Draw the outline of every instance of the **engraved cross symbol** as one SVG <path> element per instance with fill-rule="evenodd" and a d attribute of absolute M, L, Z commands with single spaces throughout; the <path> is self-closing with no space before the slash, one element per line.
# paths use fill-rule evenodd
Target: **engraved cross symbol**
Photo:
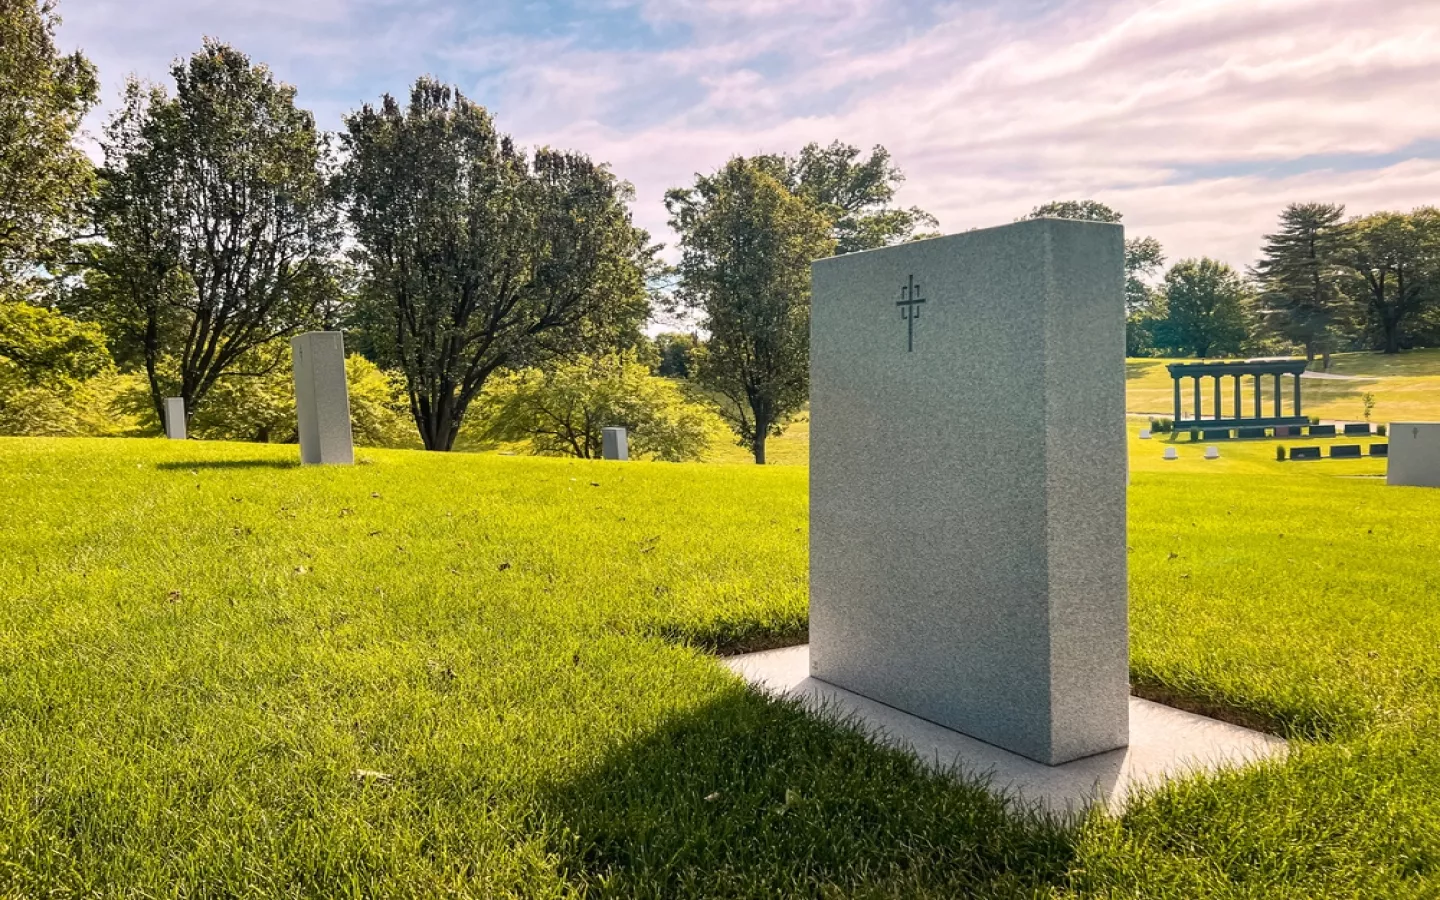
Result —
<path fill-rule="evenodd" d="M 916 283 L 913 274 L 909 276 L 908 284 L 901 286 L 901 299 L 895 304 L 901 308 L 902 317 L 907 323 L 907 352 L 913 352 L 913 335 L 914 323 L 920 316 L 919 305 L 927 302 L 925 298 L 919 297 L 920 285 Z"/>

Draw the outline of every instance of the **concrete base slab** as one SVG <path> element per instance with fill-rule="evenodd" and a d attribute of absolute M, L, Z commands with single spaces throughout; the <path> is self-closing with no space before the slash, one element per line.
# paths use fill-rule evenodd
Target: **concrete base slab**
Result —
<path fill-rule="evenodd" d="M 736 656 L 724 663 L 748 682 L 772 694 L 796 699 L 813 712 L 836 717 L 882 742 L 906 748 L 935 769 L 988 780 L 991 789 L 1015 798 L 1021 803 L 1060 815 L 1077 814 L 1098 801 L 1117 814 L 1138 790 L 1186 774 L 1211 772 L 1285 754 L 1287 746 L 1283 739 L 1133 697 L 1129 700 L 1130 746 L 1056 766 L 1047 766 L 810 677 L 808 645 Z"/>

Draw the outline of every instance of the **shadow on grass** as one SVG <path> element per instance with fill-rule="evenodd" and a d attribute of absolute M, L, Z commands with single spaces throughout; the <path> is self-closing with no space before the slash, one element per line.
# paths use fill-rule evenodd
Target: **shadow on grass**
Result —
<path fill-rule="evenodd" d="M 910 755 L 875 745 L 846 728 L 805 715 L 797 706 L 736 687 L 712 702 L 671 719 L 631 743 L 619 747 L 572 780 L 543 787 L 538 812 L 566 878 L 592 897 L 728 897 L 831 896 L 1030 897 L 1064 883 L 1074 856 L 1073 832 L 1052 822 L 1010 810 L 980 787 L 930 773 Z"/>
<path fill-rule="evenodd" d="M 224 470 L 237 470 L 261 468 L 283 469 L 296 468 L 300 466 L 299 460 L 267 460 L 249 459 L 247 460 L 212 460 L 183 462 L 179 461 L 157 463 L 155 468 L 163 470 L 196 470 L 201 469 Z"/>

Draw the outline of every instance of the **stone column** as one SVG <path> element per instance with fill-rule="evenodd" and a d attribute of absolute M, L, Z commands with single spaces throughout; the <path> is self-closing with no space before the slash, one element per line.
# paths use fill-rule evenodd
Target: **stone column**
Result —
<path fill-rule="evenodd" d="M 1236 373 L 1233 377 L 1235 417 L 1238 420 L 1243 419 L 1242 384 L 1240 375 Z"/>
<path fill-rule="evenodd" d="M 1125 515 L 1126 479 L 1123 229 L 1115 224 L 1039 219 L 817 261 L 812 269 L 810 503 L 810 673 L 814 678 L 1052 766 L 1128 744 Z M 910 283 L 923 285 L 924 316 L 913 320 L 913 351 L 895 305 L 916 299 Z M 1019 336 L 1014 321 L 1034 323 Z"/>
<path fill-rule="evenodd" d="M 1215 405 L 1214 418 L 1218 421 L 1223 419 L 1222 376 L 1217 374 L 1213 376 L 1214 380 L 1214 391 Z"/>
<path fill-rule="evenodd" d="M 1255 419 L 1263 419 L 1262 384 L 1262 376 L 1258 374 L 1254 375 L 1254 399 Z"/>
<path fill-rule="evenodd" d="M 180 397 L 165 398 L 165 418 L 164 425 L 167 438 L 174 440 L 187 440 L 187 429 L 184 400 Z"/>
<path fill-rule="evenodd" d="M 1192 421 L 1198 424 L 1202 415 L 1201 380 L 1200 376 L 1192 376 L 1193 380 L 1193 392 L 1194 406 L 1192 412 Z"/>
<path fill-rule="evenodd" d="M 1182 419 L 1182 410 L 1181 389 L 1180 384 L 1181 378 L 1172 374 L 1174 416 L 1173 421 L 1177 427 Z"/>
<path fill-rule="evenodd" d="M 302 464 L 353 464 L 354 458 L 342 332 L 307 332 L 291 339 L 298 425 Z"/>
<path fill-rule="evenodd" d="M 608 427 L 602 429 L 602 456 L 605 460 L 628 461 L 628 442 L 626 429 L 622 427 Z"/>
<path fill-rule="evenodd" d="M 1274 373 L 1274 414 L 1276 418 L 1282 417 L 1282 385 L 1280 373 Z"/>
<path fill-rule="evenodd" d="M 1298 416 L 1302 416 L 1301 399 L 1301 377 L 1300 373 L 1294 373 L 1293 407 L 1293 415 Z"/>

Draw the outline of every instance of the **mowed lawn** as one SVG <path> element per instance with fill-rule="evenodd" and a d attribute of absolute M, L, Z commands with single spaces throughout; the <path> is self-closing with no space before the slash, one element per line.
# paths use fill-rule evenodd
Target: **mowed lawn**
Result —
<path fill-rule="evenodd" d="M 1440 491 L 1384 487 L 1381 461 L 1275 463 L 1273 442 L 1227 444 L 1217 462 L 1182 444 L 1179 462 L 1160 461 L 1162 442 L 1131 440 L 1132 677 L 1140 692 L 1269 727 L 1293 740 L 1288 759 L 1235 774 L 1173 784 L 1116 816 L 1046 823 L 832 725 L 750 692 L 716 662 L 712 652 L 802 641 L 806 608 L 806 472 L 803 467 L 625 464 L 364 449 L 355 468 L 299 469 L 295 447 L 160 441 L 0 439 L 0 897 L 1432 897 L 1440 886 Z"/>

